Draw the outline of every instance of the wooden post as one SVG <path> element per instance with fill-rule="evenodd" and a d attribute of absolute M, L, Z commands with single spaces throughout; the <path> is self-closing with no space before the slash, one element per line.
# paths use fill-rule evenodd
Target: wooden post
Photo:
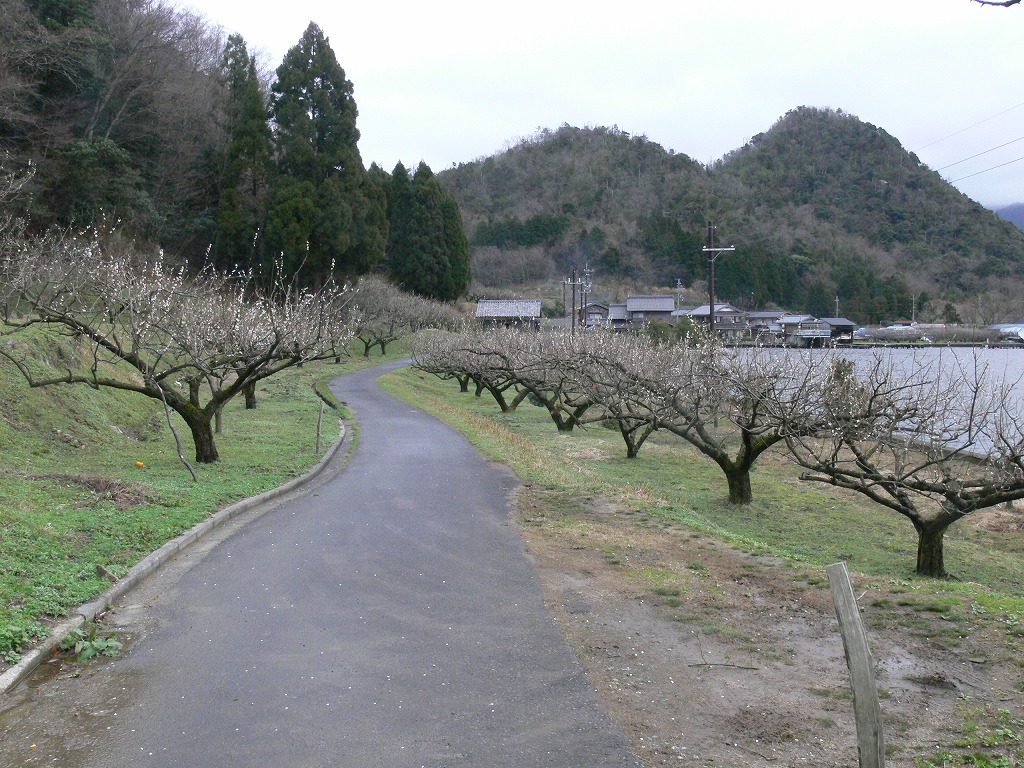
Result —
<path fill-rule="evenodd" d="M 321 399 L 319 407 L 319 410 L 316 433 L 316 447 L 315 451 L 316 455 L 320 455 L 321 449 L 322 425 L 324 409 L 324 403 Z"/>
<path fill-rule="evenodd" d="M 857 733 L 859 760 L 859 768 L 884 768 L 884 743 L 881 712 L 874 674 L 873 660 L 845 563 L 839 562 L 826 567 L 850 674 Z"/>

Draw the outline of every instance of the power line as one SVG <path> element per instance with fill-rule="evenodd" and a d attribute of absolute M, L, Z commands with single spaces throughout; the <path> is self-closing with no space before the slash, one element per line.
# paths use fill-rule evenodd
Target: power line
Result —
<path fill-rule="evenodd" d="M 984 123 L 994 119 L 1022 106 L 1024 106 L 1024 101 L 990 117 L 984 119 L 948 135 L 938 139 L 920 147 L 916 152 L 953 137 Z"/>
<path fill-rule="evenodd" d="M 949 164 L 935 170 L 938 172 L 962 163 L 976 158 L 1019 141 L 1024 140 L 1024 136 L 1022 136 L 997 146 Z"/>
<path fill-rule="evenodd" d="M 948 183 L 954 184 L 960 181 L 1009 165 L 1024 160 L 1024 156 L 1008 161 L 974 173 L 952 180 Z"/>

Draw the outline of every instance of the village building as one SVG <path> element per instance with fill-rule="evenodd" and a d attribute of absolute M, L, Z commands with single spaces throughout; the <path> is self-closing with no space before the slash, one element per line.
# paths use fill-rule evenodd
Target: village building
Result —
<path fill-rule="evenodd" d="M 476 317 L 484 328 L 503 327 L 527 328 L 538 329 L 541 315 L 541 300 L 495 300 L 483 299 L 478 302 L 476 310 Z"/>
<path fill-rule="evenodd" d="M 676 300 L 674 295 L 639 295 L 635 296 L 627 296 L 626 311 L 630 324 L 634 327 L 641 326 L 653 321 L 673 322 L 673 313 L 676 308 Z"/>
<path fill-rule="evenodd" d="M 839 344 L 852 344 L 857 324 L 847 318 L 839 317 L 824 317 L 819 319 L 829 328 L 830 332 L 831 342 Z"/>

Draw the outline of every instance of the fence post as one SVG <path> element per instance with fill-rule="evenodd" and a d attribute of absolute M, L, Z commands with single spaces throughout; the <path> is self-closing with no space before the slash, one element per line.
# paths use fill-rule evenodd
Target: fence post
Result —
<path fill-rule="evenodd" d="M 857 734 L 859 761 L 860 768 L 884 768 L 884 742 L 881 709 L 874 675 L 873 660 L 845 563 L 839 562 L 826 567 L 850 674 Z"/>

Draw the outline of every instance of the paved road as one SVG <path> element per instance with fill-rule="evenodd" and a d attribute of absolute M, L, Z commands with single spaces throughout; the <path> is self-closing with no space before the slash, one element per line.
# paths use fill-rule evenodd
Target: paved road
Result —
<path fill-rule="evenodd" d="M 85 680 L 50 682 L 8 720 L 7 749 L 37 740 L 21 764 L 55 763 L 63 766 L 225 768 L 231 766 L 380 768 L 637 766 L 622 736 L 612 728 L 561 633 L 544 608 L 533 567 L 509 521 L 508 494 L 517 482 L 509 473 L 481 458 L 456 431 L 382 392 L 374 383 L 382 368 L 342 377 L 331 388 L 352 407 L 360 425 L 359 446 L 343 471 L 306 494 L 262 515 L 190 562 L 157 594 L 129 597 L 121 621 L 141 634 L 132 651 Z"/>

